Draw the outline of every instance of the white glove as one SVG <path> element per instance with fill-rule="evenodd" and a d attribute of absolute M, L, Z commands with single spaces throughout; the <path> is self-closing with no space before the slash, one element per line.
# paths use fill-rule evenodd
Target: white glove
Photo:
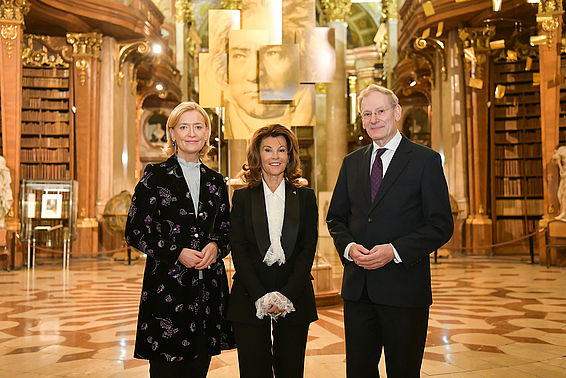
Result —
<path fill-rule="evenodd" d="M 259 319 L 263 319 L 264 316 L 268 315 L 275 319 L 279 316 L 285 317 L 289 313 L 295 311 L 293 303 L 286 297 L 282 294 L 276 291 L 265 294 L 255 302 L 256 310 L 256 315 Z M 273 306 L 275 306 L 284 311 L 279 314 L 271 314 L 267 311 Z"/>

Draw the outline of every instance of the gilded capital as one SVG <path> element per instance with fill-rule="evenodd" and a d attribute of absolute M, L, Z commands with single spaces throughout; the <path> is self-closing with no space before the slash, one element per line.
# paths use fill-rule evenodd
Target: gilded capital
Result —
<path fill-rule="evenodd" d="M 351 4 L 351 0 L 321 0 L 323 11 L 329 20 L 330 22 L 337 21 L 345 21 L 346 16 L 350 13 Z"/>
<path fill-rule="evenodd" d="M 562 16 L 564 12 L 562 2 L 562 0 L 540 0 L 538 7 L 538 12 L 536 16 L 536 19 L 540 26 L 543 32 L 546 37 L 547 46 L 551 47 L 553 43 L 554 34 L 560 25 L 559 21 Z"/>
<path fill-rule="evenodd" d="M 24 22 L 24 16 L 29 12 L 30 6 L 28 1 L 24 0 L 0 0 L 0 21 L 7 21 Z"/>
<path fill-rule="evenodd" d="M 386 0 L 386 11 L 388 19 L 394 20 L 398 20 L 399 16 L 398 11 L 398 0 Z"/>
<path fill-rule="evenodd" d="M 188 24 L 194 22 L 194 16 L 190 0 L 175 0 L 176 18 L 176 23 Z"/>
<path fill-rule="evenodd" d="M 99 58 L 100 54 L 101 47 L 102 41 L 102 34 L 98 33 L 66 33 L 67 42 L 73 46 L 73 54 L 74 56 Z"/>
<path fill-rule="evenodd" d="M 243 6 L 242 0 L 221 0 L 221 6 L 223 9 L 234 10 L 242 10 Z"/>

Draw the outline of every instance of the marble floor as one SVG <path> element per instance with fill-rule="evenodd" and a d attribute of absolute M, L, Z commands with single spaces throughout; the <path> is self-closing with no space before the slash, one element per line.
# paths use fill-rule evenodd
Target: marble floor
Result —
<path fill-rule="evenodd" d="M 485 258 L 452 258 L 432 267 L 434 300 L 430 313 L 429 331 L 421 376 L 472 377 L 566 377 L 566 268 L 547 268 L 517 259 Z M 69 271 L 62 271 L 59 262 L 45 262 L 32 271 L 0 271 L 0 377 L 66 377 L 71 376 L 112 377 L 148 377 L 148 362 L 132 358 L 137 310 L 144 262 L 140 260 L 128 266 L 118 261 L 73 261 Z M 342 306 L 319 309 L 319 320 L 310 327 L 306 361 L 306 377 L 344 377 L 345 368 Z M 212 359 L 209 377 L 238 377 L 236 351 L 228 351 Z M 386 376 L 383 361 L 380 365 L 381 376 Z"/>

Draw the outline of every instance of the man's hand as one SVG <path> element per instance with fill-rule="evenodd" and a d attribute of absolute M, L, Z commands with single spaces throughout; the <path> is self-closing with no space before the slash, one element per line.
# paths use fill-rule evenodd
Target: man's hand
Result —
<path fill-rule="evenodd" d="M 355 264 L 361 266 L 359 262 L 359 260 L 361 257 L 366 255 L 370 253 L 370 251 L 368 250 L 363 246 L 359 244 L 355 243 L 356 244 L 352 244 L 349 250 L 349 256 L 351 257 Z"/>
<path fill-rule="evenodd" d="M 382 267 L 394 259 L 395 255 L 392 246 L 388 244 L 375 245 L 367 254 L 360 256 L 356 262 L 356 264 L 365 269 L 369 270 L 373 270 Z"/>
<path fill-rule="evenodd" d="M 217 258 L 218 250 L 217 244 L 214 242 L 210 242 L 202 249 L 203 256 L 202 260 L 197 264 L 196 263 L 195 268 L 200 270 L 208 268 L 216 259 Z"/>
<path fill-rule="evenodd" d="M 179 254 L 178 260 L 181 264 L 188 268 L 192 268 L 203 261 L 204 253 L 196 250 L 187 248 L 183 248 L 180 255 Z"/>

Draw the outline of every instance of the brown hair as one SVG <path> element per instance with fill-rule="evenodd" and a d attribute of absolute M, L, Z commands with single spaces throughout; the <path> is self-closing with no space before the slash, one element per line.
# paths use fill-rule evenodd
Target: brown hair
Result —
<path fill-rule="evenodd" d="M 395 107 L 399 102 L 398 98 L 394 92 L 387 88 L 380 86 L 376 84 L 371 84 L 361 91 L 357 98 L 358 111 L 361 113 L 361 104 L 364 98 L 368 96 L 370 93 L 377 92 L 386 95 L 390 98 L 390 106 Z"/>
<path fill-rule="evenodd" d="M 260 148 L 262 140 L 267 137 L 275 137 L 282 136 L 286 139 L 289 160 L 284 173 L 284 177 L 287 182 L 296 187 L 300 187 L 299 180 L 302 174 L 300 167 L 299 147 L 297 138 L 293 132 L 281 124 L 272 124 L 256 130 L 247 149 L 247 162 L 242 167 L 244 171 L 243 177 L 243 181 L 246 182 L 248 187 L 257 187 L 261 182 L 261 161 Z"/>
<path fill-rule="evenodd" d="M 211 132 L 211 122 L 209 117 L 205 110 L 198 104 L 194 102 L 180 102 L 171 112 L 166 123 L 167 137 L 167 145 L 162 149 L 167 156 L 169 157 L 176 153 L 177 147 L 172 144 L 170 129 L 174 128 L 178 123 L 181 115 L 188 111 L 197 111 L 203 116 L 208 134 L 204 145 L 200 152 L 200 157 L 206 156 L 209 149 L 209 140 Z"/>

